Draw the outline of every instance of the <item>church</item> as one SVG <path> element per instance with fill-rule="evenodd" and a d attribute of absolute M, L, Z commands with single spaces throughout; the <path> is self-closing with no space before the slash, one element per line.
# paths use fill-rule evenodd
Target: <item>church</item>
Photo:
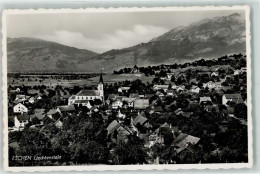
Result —
<path fill-rule="evenodd" d="M 97 90 L 86 90 L 84 89 L 80 91 L 75 95 L 73 95 L 69 98 L 68 103 L 68 105 L 73 105 L 75 104 L 84 106 L 88 104 L 89 100 L 93 100 L 98 99 L 104 102 L 104 90 L 103 88 L 104 84 L 102 75 L 102 71 L 101 70 L 100 76 L 99 83 L 97 87 Z"/>

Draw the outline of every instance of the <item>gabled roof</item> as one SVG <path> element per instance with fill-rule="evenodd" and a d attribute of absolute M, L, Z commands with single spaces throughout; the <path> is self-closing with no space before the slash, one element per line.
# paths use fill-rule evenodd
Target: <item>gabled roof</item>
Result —
<path fill-rule="evenodd" d="M 182 133 L 173 141 L 173 145 L 179 147 L 179 149 L 177 149 L 177 153 L 179 153 L 183 150 L 187 148 L 189 146 L 187 146 L 188 144 L 195 145 L 199 142 L 200 138 L 193 136 L 183 133 Z"/>
<path fill-rule="evenodd" d="M 149 100 L 147 99 L 138 99 L 134 100 L 134 109 L 147 109 L 145 108 L 149 107 Z"/>
<path fill-rule="evenodd" d="M 200 97 L 200 103 L 203 102 L 209 101 L 212 102 L 211 98 L 209 97 Z"/>
<path fill-rule="evenodd" d="M 147 121 L 147 118 L 146 118 L 139 114 L 134 120 L 133 124 L 136 125 L 139 123 L 142 125 Z"/>
<path fill-rule="evenodd" d="M 107 128 L 108 134 L 111 134 L 112 133 L 121 126 L 116 120 L 115 120 L 111 122 Z"/>
<path fill-rule="evenodd" d="M 20 103 L 19 103 L 14 106 L 14 107 L 18 106 L 22 106 L 26 107 L 24 104 Z"/>
<path fill-rule="evenodd" d="M 75 109 L 74 105 L 65 105 L 61 106 L 58 106 L 58 107 L 60 110 L 62 112 L 75 111 Z"/>
<path fill-rule="evenodd" d="M 29 120 L 29 116 L 26 114 L 21 114 L 23 115 L 18 115 L 16 116 L 19 121 L 24 121 Z"/>
<path fill-rule="evenodd" d="M 75 95 L 77 96 L 99 96 L 100 94 L 98 90 L 82 90 Z"/>
<path fill-rule="evenodd" d="M 47 115 L 52 115 L 58 112 L 57 109 L 50 109 L 47 113 Z"/>
<path fill-rule="evenodd" d="M 30 115 L 30 117 L 32 120 L 35 116 L 36 117 L 40 120 L 42 120 L 45 116 L 44 111 L 46 110 L 42 109 L 41 110 L 37 110 L 33 115 Z"/>

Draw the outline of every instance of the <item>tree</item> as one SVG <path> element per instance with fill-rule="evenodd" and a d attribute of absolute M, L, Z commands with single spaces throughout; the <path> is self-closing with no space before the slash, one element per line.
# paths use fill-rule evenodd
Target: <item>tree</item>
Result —
<path fill-rule="evenodd" d="M 248 119 L 247 118 L 247 106 L 243 103 L 238 103 L 240 104 L 236 104 L 234 108 L 234 115 L 238 118 Z"/>

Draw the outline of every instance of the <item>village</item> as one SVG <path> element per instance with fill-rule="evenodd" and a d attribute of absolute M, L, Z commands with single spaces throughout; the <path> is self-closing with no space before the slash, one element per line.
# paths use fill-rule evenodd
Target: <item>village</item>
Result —
<path fill-rule="evenodd" d="M 127 68 L 114 72 L 114 74 L 131 74 L 137 76 L 150 76 L 154 77 L 151 83 L 138 80 L 131 81 L 127 80 L 106 85 L 102 70 L 99 74 L 98 86 L 91 86 L 67 88 L 60 86 L 51 88 L 41 85 L 33 87 L 13 85 L 8 87 L 8 107 L 9 155 L 20 155 L 27 151 L 33 153 L 38 152 L 43 154 L 48 153 L 62 156 L 62 160 L 52 162 L 65 165 L 88 164 L 168 164 L 197 163 L 226 162 L 247 161 L 247 81 L 246 56 L 237 54 L 209 60 L 200 59 L 189 63 Z M 18 161 L 10 161 L 11 165 L 21 165 Z M 22 165 L 33 165 L 36 162 L 27 162 Z M 40 165 L 49 165 L 48 161 Z M 53 150 L 44 151 L 48 147 Z M 27 143 L 32 146 L 22 146 Z M 70 163 L 66 162 L 68 158 Z"/>

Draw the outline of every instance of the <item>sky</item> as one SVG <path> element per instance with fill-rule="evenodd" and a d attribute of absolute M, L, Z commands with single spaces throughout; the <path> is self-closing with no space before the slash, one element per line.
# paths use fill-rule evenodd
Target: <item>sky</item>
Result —
<path fill-rule="evenodd" d="M 7 37 L 17 38 L 22 37 L 32 37 L 55 42 L 69 46 L 101 53 L 114 49 L 118 49 L 125 48 L 139 44 L 148 42 L 152 39 L 161 35 L 176 27 L 188 25 L 206 18 L 212 18 L 218 16 L 225 16 L 239 11 L 231 10 L 223 10 L 219 11 L 171 11 L 165 12 L 161 11 L 153 12 L 122 12 L 110 13 L 106 12 L 88 13 L 67 13 L 59 14 L 55 13 L 35 14 L 7 14 Z"/>

